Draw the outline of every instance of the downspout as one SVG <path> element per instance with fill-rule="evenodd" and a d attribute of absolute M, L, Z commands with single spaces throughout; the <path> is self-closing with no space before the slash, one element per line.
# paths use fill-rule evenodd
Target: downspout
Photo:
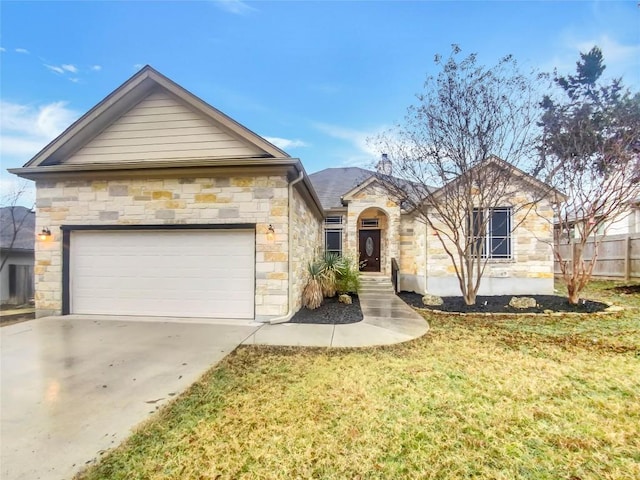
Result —
<path fill-rule="evenodd" d="M 293 269 L 293 261 L 292 263 L 293 251 L 292 230 L 294 217 L 293 198 L 293 189 L 294 185 L 300 182 L 304 177 L 304 171 L 300 171 L 298 178 L 289 183 L 288 190 L 288 308 L 287 313 L 283 316 L 270 319 L 268 323 L 273 324 L 288 322 L 293 315 L 292 287 Z"/>

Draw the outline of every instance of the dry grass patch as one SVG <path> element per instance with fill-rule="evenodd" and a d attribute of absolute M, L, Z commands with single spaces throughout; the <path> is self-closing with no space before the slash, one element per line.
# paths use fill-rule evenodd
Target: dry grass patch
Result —
<path fill-rule="evenodd" d="M 426 337 L 407 344 L 374 349 L 342 350 L 241 347 L 128 440 L 80 478 L 87 479 L 287 479 L 306 478 L 339 479 L 453 478 L 610 479 L 640 478 L 640 320 L 629 312 L 612 317 L 602 317 L 583 327 L 572 317 L 541 320 L 537 317 L 507 318 L 427 316 L 433 328 Z M 611 337 L 625 348 L 613 349 L 603 339 Z M 593 332 L 603 332 L 593 341 Z"/>

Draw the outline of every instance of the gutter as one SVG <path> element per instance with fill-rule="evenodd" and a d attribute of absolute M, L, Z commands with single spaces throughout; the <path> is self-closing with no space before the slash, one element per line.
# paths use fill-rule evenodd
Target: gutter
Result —
<path fill-rule="evenodd" d="M 292 287 L 293 269 L 293 264 L 292 260 L 293 252 L 292 230 L 294 209 L 292 204 L 293 198 L 293 189 L 294 185 L 302 181 L 305 175 L 304 170 L 301 170 L 298 177 L 289 183 L 288 190 L 288 253 L 288 308 L 287 312 L 284 316 L 273 318 L 268 321 L 269 324 L 275 324 L 284 323 L 290 320 L 293 315 Z"/>

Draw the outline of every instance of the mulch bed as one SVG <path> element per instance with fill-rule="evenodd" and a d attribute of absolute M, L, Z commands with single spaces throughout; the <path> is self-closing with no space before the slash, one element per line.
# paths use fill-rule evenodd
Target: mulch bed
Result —
<path fill-rule="evenodd" d="M 509 302 L 513 295 L 486 296 L 478 296 L 475 305 L 466 305 L 462 297 L 443 297 L 443 305 L 437 306 L 425 306 L 422 301 L 422 295 L 409 292 L 401 292 L 397 295 L 409 305 L 415 307 L 448 312 L 469 313 L 542 313 L 545 311 L 591 313 L 604 311 L 609 305 L 600 302 L 581 299 L 579 305 L 573 305 L 568 302 L 566 297 L 553 295 L 530 295 L 536 299 L 538 305 L 532 308 L 518 309 L 509 306 Z"/>
<path fill-rule="evenodd" d="M 613 287 L 607 290 L 613 291 L 619 294 L 640 294 L 640 284 L 636 284 L 634 285 L 626 285 Z"/>
<path fill-rule="evenodd" d="M 352 300 L 352 304 L 346 305 L 338 302 L 338 297 L 329 298 L 325 298 L 321 306 L 314 310 L 310 310 L 304 307 L 295 314 L 289 322 L 292 323 L 318 324 L 347 324 L 359 322 L 363 319 L 363 316 L 358 296 L 356 295 L 351 295 Z"/>

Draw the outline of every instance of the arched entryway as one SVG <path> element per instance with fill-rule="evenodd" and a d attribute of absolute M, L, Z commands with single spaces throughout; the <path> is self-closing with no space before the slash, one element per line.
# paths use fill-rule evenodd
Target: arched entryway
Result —
<path fill-rule="evenodd" d="M 386 258 L 388 250 L 388 233 L 389 223 L 387 214 L 382 210 L 374 206 L 363 211 L 359 216 L 357 221 L 358 237 L 358 247 L 360 267 L 360 271 L 367 272 L 385 272 L 386 268 Z"/>

